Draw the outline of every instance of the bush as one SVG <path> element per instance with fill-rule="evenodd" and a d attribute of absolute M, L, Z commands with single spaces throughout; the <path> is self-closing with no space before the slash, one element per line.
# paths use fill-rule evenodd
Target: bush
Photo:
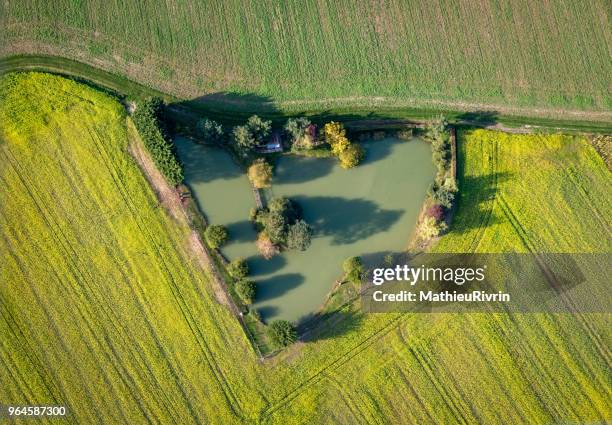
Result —
<path fill-rule="evenodd" d="M 249 210 L 249 221 L 254 222 L 255 222 L 259 213 L 259 211 L 257 208 L 253 207 Z"/>
<path fill-rule="evenodd" d="M 354 283 L 361 283 L 365 270 L 363 263 L 360 257 L 350 257 L 344 261 L 343 265 L 343 269 L 345 273 L 346 279 Z"/>
<path fill-rule="evenodd" d="M 227 266 L 227 270 L 231 277 L 238 280 L 243 279 L 248 275 L 248 266 L 244 258 L 238 258 L 231 261 Z"/>
<path fill-rule="evenodd" d="M 204 235 L 207 242 L 210 247 L 215 249 L 220 247 L 227 242 L 228 238 L 228 233 L 225 227 L 220 225 L 211 225 L 206 228 Z"/>
<path fill-rule="evenodd" d="M 203 118 L 197 122 L 196 127 L 198 134 L 203 140 L 205 142 L 219 144 L 224 142 L 225 138 L 224 132 L 222 126 L 216 122 L 207 118 Z"/>
<path fill-rule="evenodd" d="M 235 290 L 238 295 L 244 303 L 248 304 L 252 303 L 256 293 L 256 286 L 255 282 L 248 280 L 239 280 L 235 286 Z"/>
<path fill-rule="evenodd" d="M 440 235 L 447 227 L 446 223 L 442 221 L 438 221 L 433 217 L 426 217 L 419 226 L 418 233 L 421 237 L 426 240 L 431 239 Z"/>
<path fill-rule="evenodd" d="M 297 332 L 294 326 L 290 322 L 283 320 L 278 320 L 271 323 L 269 327 L 267 332 L 270 339 L 275 346 L 280 348 L 285 347 L 293 343 L 297 340 Z"/>
<path fill-rule="evenodd" d="M 426 133 L 426 138 L 430 139 L 432 142 L 436 140 L 442 140 L 448 137 L 448 122 L 446 118 L 441 114 L 438 118 L 433 121 L 427 126 Z"/>
<path fill-rule="evenodd" d="M 306 222 L 302 220 L 297 220 L 294 224 L 290 226 L 287 232 L 286 241 L 287 247 L 290 249 L 296 249 L 301 251 L 305 251 L 311 244 L 312 230 L 310 226 Z"/>
<path fill-rule="evenodd" d="M 248 176 L 253 185 L 258 189 L 270 187 L 271 186 L 272 172 L 272 166 L 263 159 L 261 158 L 253 162 L 253 164 L 249 167 L 248 172 Z"/>
<path fill-rule="evenodd" d="M 438 204 L 448 209 L 450 209 L 455 196 L 454 191 L 449 188 L 445 186 L 439 186 L 435 185 L 431 192 L 432 199 Z"/>
<path fill-rule="evenodd" d="M 157 98 L 149 98 L 137 105 L 133 115 L 133 120 L 137 130 L 146 148 L 150 154 L 156 166 L 171 185 L 176 186 L 182 182 L 184 177 L 182 167 L 175 155 L 173 143 L 166 138 L 164 126 L 160 118 L 163 110 L 163 103 L 161 99 Z"/>
<path fill-rule="evenodd" d="M 426 216 L 429 217 L 433 217 L 436 221 L 440 221 L 444 219 L 444 210 L 442 206 L 438 204 L 434 204 L 429 207 L 426 212 Z"/>

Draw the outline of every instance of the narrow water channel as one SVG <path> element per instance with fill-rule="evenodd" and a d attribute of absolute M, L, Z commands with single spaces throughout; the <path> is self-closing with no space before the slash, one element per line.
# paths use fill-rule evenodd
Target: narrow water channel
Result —
<path fill-rule="evenodd" d="M 308 158 L 291 155 L 282 156 L 276 163 L 273 185 L 267 196 L 285 196 L 299 203 L 305 220 L 313 226 L 314 234 L 311 247 L 305 252 L 288 251 L 268 261 L 259 256 L 254 244 L 256 235 L 248 218 L 249 211 L 254 205 L 253 196 L 246 176 L 226 152 L 219 148 L 195 144 L 187 139 L 176 138 L 178 155 L 185 165 L 185 179 L 210 223 L 226 225 L 232 241 L 222 249 L 228 258 L 244 257 L 248 261 L 252 278 L 259 285 L 255 306 L 265 320 L 280 318 L 295 321 L 316 310 L 323 302 L 333 283 L 341 274 L 341 261 L 350 256 L 382 257 L 384 253 L 401 251 L 405 247 L 412 233 L 420 207 L 435 173 L 429 145 L 418 138 L 406 141 L 391 138 L 364 143 L 368 156 L 362 165 L 350 170 L 343 170 L 333 158 Z"/>

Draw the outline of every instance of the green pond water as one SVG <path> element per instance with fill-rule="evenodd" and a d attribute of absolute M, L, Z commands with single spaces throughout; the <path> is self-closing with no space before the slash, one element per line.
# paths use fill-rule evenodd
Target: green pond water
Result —
<path fill-rule="evenodd" d="M 367 153 L 366 160 L 358 167 L 348 170 L 341 169 L 334 158 L 309 158 L 287 155 L 280 157 L 276 164 L 272 188 L 266 192 L 266 197 L 285 196 L 297 202 L 302 209 L 303 217 L 314 229 L 312 244 L 306 252 L 288 251 L 269 260 L 262 259 L 255 247 L 256 234 L 248 218 L 249 210 L 256 204 L 246 175 L 223 149 L 200 145 L 183 138 L 176 138 L 176 143 L 179 156 L 185 167 L 185 180 L 190 187 L 201 209 L 210 223 L 226 225 L 231 241 L 221 250 L 228 259 L 245 257 L 249 265 L 251 278 L 258 283 L 255 306 L 265 320 L 282 318 L 296 322 L 316 311 L 324 301 L 334 282 L 342 274 L 341 263 L 349 256 L 360 255 L 368 263 L 379 261 L 386 253 L 404 250 L 412 233 L 419 211 L 435 172 L 429 145 L 416 137 L 408 142 L 391 138 L 363 143 Z"/>

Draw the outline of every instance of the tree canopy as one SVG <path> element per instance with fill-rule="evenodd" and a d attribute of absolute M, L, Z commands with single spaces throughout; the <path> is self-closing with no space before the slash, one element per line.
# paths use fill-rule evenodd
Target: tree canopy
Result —
<path fill-rule="evenodd" d="M 296 249 L 301 251 L 305 251 L 309 247 L 311 243 L 312 234 L 312 230 L 310 226 L 303 220 L 297 220 L 293 225 L 289 226 L 287 233 L 286 240 L 287 247 L 290 249 Z"/>
<path fill-rule="evenodd" d="M 268 335 L 270 339 L 274 345 L 280 348 L 285 347 L 293 343 L 297 340 L 297 332 L 294 326 L 289 322 L 285 320 L 278 320 L 271 323 L 268 328 Z"/>
<path fill-rule="evenodd" d="M 263 159 L 259 158 L 260 159 L 255 160 L 248 170 L 248 176 L 253 185 L 258 189 L 270 187 L 271 186 L 272 174 L 273 170 L 271 165 Z"/>
<path fill-rule="evenodd" d="M 223 143 L 225 139 L 225 135 L 223 129 L 221 125 L 215 121 L 207 118 L 203 118 L 197 121 L 196 128 L 198 134 L 204 142 L 209 143 L 214 143 L 216 144 Z"/>
<path fill-rule="evenodd" d="M 215 249 L 220 247 L 227 242 L 228 238 L 228 234 L 227 230 L 224 226 L 220 225 L 209 225 L 206 229 L 204 233 L 205 238 L 207 242 L 210 247 Z"/>
<path fill-rule="evenodd" d="M 346 279 L 354 283 L 361 283 L 365 270 L 362 259 L 357 256 L 346 258 L 346 260 L 343 263 L 343 269 L 345 273 Z"/>

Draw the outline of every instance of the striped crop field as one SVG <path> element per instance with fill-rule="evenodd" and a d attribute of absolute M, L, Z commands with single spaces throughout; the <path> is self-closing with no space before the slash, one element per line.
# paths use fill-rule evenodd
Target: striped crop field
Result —
<path fill-rule="evenodd" d="M 19 73 L 0 77 L 0 404 L 66 404 L 71 412 L 67 423 L 389 423 L 603 423 L 612 419 L 609 315 L 547 314 L 476 314 L 470 315 L 362 314 L 357 304 L 344 307 L 317 331 L 274 358 L 258 360 L 235 317 L 216 298 L 209 275 L 194 258 L 187 242 L 190 229 L 168 216 L 128 152 L 129 143 L 140 143 L 119 101 L 86 86 L 55 76 L 37 73 Z M 610 252 L 609 170 L 588 143 L 580 137 L 510 135 L 479 130 L 459 133 L 461 196 L 455 218 L 456 229 L 440 240 L 436 250 L 491 252 L 507 251 Z"/>
<path fill-rule="evenodd" d="M 85 2 L 28 0 L 0 2 L 0 56 L 19 54 L 49 54 L 80 60 L 185 98 L 199 98 L 203 102 L 226 98 L 231 103 L 279 101 L 280 107 L 293 108 L 297 106 L 319 109 L 341 105 L 401 104 L 419 107 L 458 109 L 524 108 L 521 113 L 529 116 L 529 109 L 549 110 L 548 115 L 562 115 L 564 110 L 609 111 L 612 106 L 610 48 L 612 41 L 609 4 L 606 0 L 576 1 L 439 0 L 428 2 L 396 0 L 337 1 L 221 0 L 207 2 L 192 0 L 179 4 L 158 0 L 124 2 L 99 0 Z"/>

